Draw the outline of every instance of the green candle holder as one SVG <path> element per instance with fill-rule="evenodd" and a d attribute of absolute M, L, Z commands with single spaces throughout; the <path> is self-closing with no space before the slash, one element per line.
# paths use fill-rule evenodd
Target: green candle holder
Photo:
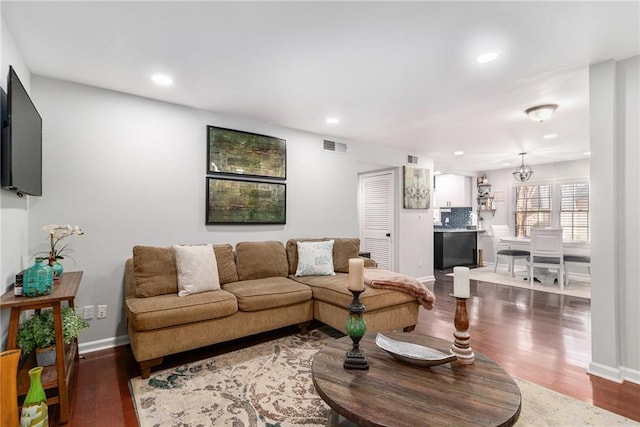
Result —
<path fill-rule="evenodd" d="M 349 317 L 347 320 L 345 328 L 353 343 L 352 349 L 347 351 L 345 360 L 343 365 L 344 369 L 354 369 L 365 370 L 369 369 L 368 361 L 364 353 L 359 346 L 359 342 L 366 332 L 367 328 L 366 322 L 363 316 L 365 306 L 359 300 L 359 295 L 364 291 L 358 291 L 350 290 L 353 295 L 353 301 L 346 307 L 349 311 Z"/>

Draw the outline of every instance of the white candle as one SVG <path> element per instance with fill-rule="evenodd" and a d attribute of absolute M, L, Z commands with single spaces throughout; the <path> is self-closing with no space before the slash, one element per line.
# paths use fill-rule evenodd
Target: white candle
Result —
<path fill-rule="evenodd" d="M 353 291 L 364 291 L 364 260 L 361 258 L 353 258 L 349 260 L 349 284 L 348 288 Z"/>
<path fill-rule="evenodd" d="M 454 297 L 465 298 L 469 298 L 470 296 L 469 267 L 453 267 L 454 275 L 454 288 L 453 293 Z"/>

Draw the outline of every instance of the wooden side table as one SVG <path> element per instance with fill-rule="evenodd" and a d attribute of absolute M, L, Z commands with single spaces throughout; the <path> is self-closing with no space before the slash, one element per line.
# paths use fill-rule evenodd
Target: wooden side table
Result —
<path fill-rule="evenodd" d="M 36 297 L 14 296 L 12 290 L 1 296 L 0 303 L 0 308 L 10 308 L 11 311 L 7 343 L 7 349 L 17 349 L 17 336 L 19 325 L 20 311 L 32 309 L 52 308 L 53 312 L 56 350 L 56 362 L 54 366 L 45 367 L 41 377 L 43 388 L 48 391 L 47 405 L 59 404 L 59 415 L 61 424 L 67 423 L 69 419 L 68 385 L 78 359 L 78 352 L 77 339 L 69 346 L 64 346 L 62 326 L 62 302 L 66 300 L 70 307 L 74 307 L 74 300 L 79 287 L 83 272 L 70 272 L 61 274 L 59 284 L 55 284 L 50 295 Z M 26 395 L 30 382 L 28 374 L 28 370 L 34 366 L 34 357 L 29 357 L 19 369 L 17 382 L 18 396 Z M 57 389 L 57 395 L 49 396 L 52 389 Z"/>

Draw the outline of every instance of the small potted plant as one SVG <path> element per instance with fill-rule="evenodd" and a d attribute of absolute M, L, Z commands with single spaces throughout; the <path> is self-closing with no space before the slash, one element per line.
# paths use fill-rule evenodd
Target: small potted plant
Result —
<path fill-rule="evenodd" d="M 53 315 L 53 310 L 44 310 L 39 314 L 34 314 L 20 325 L 17 339 L 18 345 L 24 353 L 29 353 L 35 349 L 37 362 L 39 366 L 47 366 L 52 365 L 56 362 L 55 335 Z M 64 307 L 62 310 L 62 320 L 63 340 L 65 344 L 70 344 L 79 334 L 83 330 L 90 326 L 72 307 Z"/>

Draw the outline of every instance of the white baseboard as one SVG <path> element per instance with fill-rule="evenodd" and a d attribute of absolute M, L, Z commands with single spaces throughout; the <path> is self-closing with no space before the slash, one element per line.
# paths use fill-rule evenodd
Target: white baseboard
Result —
<path fill-rule="evenodd" d="M 129 344 L 129 338 L 127 334 L 122 336 L 114 337 L 83 343 L 79 343 L 79 353 L 82 354 L 90 353 L 115 347 Z"/>
<path fill-rule="evenodd" d="M 640 370 L 637 370 L 625 367 L 621 367 L 620 370 L 622 378 L 626 381 L 632 382 L 640 385 Z"/>
<path fill-rule="evenodd" d="M 591 362 L 589 366 L 588 373 L 599 377 L 619 383 L 623 383 L 623 379 L 621 374 L 620 369 L 614 368 L 604 365 L 593 362 Z"/>
<path fill-rule="evenodd" d="M 433 292 L 434 291 L 435 277 L 434 275 L 430 275 L 432 276 L 428 276 L 415 279 L 422 283 L 429 289 Z"/>

